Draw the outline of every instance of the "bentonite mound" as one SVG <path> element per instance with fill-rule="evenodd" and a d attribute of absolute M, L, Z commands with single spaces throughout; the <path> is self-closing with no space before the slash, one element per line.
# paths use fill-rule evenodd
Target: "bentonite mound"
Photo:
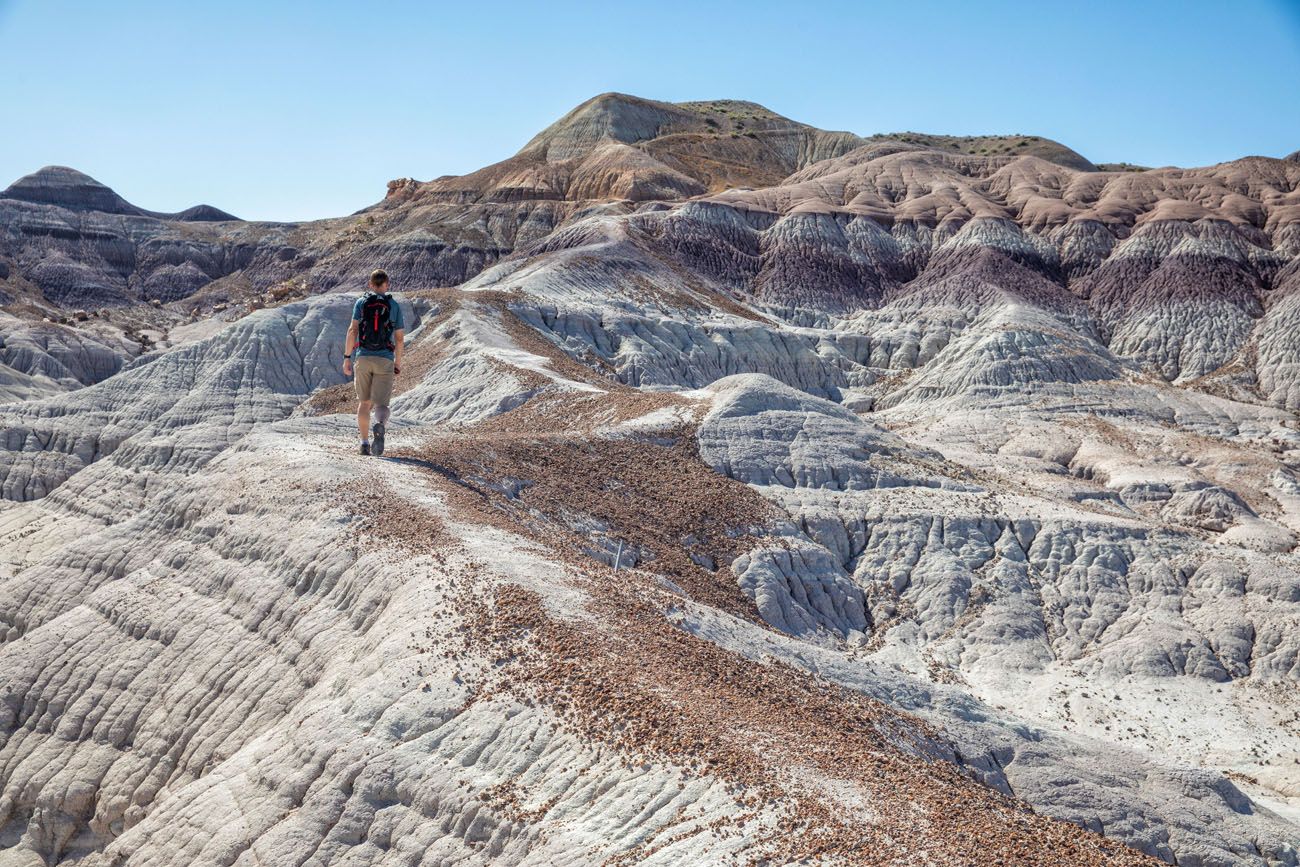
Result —
<path fill-rule="evenodd" d="M 1100 171 L 1069 149 L 1034 137 L 857 136 L 819 131 L 741 101 L 670 104 L 608 94 L 584 103 L 504 162 L 462 178 L 395 182 L 383 203 L 347 218 L 293 225 L 148 214 L 75 173 L 26 179 L 1 197 L 0 509 L 0 865 L 343 864 L 1103 864 L 1296 865 L 1300 830 L 1300 275 L 1300 164 L 1254 157 L 1199 169 Z M 411 330 L 385 459 L 356 455 L 350 393 L 338 367 L 352 293 L 375 265 L 393 273 Z"/>
<path fill-rule="evenodd" d="M 73 211 L 88 211 L 135 216 L 148 216 L 177 221 L 236 221 L 237 218 L 212 206 L 201 204 L 174 214 L 169 214 L 147 211 L 130 204 L 109 188 L 90 177 L 71 168 L 60 166 L 49 166 L 16 181 L 0 194 L 0 198 L 54 206 Z"/>

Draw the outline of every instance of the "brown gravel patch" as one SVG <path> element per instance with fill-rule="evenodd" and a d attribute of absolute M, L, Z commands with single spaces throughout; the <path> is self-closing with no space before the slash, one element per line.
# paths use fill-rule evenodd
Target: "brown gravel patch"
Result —
<path fill-rule="evenodd" d="M 356 391 L 353 382 L 350 380 L 344 383 L 319 389 L 313 393 L 300 407 L 298 411 L 304 415 L 315 416 L 339 413 L 355 413 L 357 405 Z"/>
<path fill-rule="evenodd" d="M 598 394 L 571 391 L 547 382 L 537 383 L 538 392 L 524 404 L 507 412 L 486 419 L 472 427 L 474 434 L 526 434 L 531 431 L 561 431 L 573 434 L 594 432 L 601 428 L 617 425 L 665 408 L 680 407 L 692 413 L 698 405 L 673 393 L 616 390 Z M 510 368 L 512 375 L 516 375 L 515 368 Z"/>
<path fill-rule="evenodd" d="M 348 507 L 352 514 L 361 519 L 354 533 L 355 538 L 365 537 L 365 547 L 393 547 L 414 555 L 439 555 L 457 542 L 455 537 L 449 533 L 443 521 L 435 515 L 400 496 L 384 483 L 371 477 L 362 477 L 350 489 Z"/>
<path fill-rule="evenodd" d="M 728 567 L 735 557 L 757 544 L 764 527 L 779 516 L 774 507 L 748 487 L 718 474 L 698 460 L 692 428 L 667 431 L 660 440 L 527 434 L 469 429 L 454 436 L 436 437 L 417 450 L 393 452 L 395 457 L 419 460 L 444 486 L 450 481 L 451 501 L 480 521 L 489 521 L 532 537 L 556 551 L 557 556 L 581 566 L 594 561 L 578 552 L 602 552 L 612 562 L 620 539 L 624 545 L 622 565 L 645 567 L 673 580 L 694 599 L 757 622 L 759 618 L 751 600 L 740 591 Z"/>
<path fill-rule="evenodd" d="M 889 706 L 786 665 L 754 663 L 674 627 L 666 616 L 679 599 L 653 585 L 651 576 L 594 567 L 582 572 L 593 621 L 562 621 L 549 615 L 539 596 L 514 584 L 500 587 L 490 604 L 479 603 L 470 632 L 498 665 L 496 690 L 506 690 L 546 705 L 582 737 L 618 748 L 632 765 L 653 758 L 730 783 L 736 802 L 736 814 L 713 823 L 710 833 L 726 835 L 761 808 L 774 809 L 779 818 L 774 832 L 750 841 L 745 854 L 751 864 L 819 863 L 827 860 L 866 864 L 922 863 L 1045 865 L 1148 865 L 1160 862 L 1070 824 L 1039 815 L 1022 803 L 980 786 L 951 762 L 952 748 L 928 725 Z M 615 862 L 636 863 L 673 839 L 671 826 Z M 822 779 L 859 792 L 867 817 L 832 793 L 816 791 Z"/>

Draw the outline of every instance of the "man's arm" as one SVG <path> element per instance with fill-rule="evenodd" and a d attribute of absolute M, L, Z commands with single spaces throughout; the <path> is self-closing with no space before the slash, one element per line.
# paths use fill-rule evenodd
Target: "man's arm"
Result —
<path fill-rule="evenodd" d="M 343 362 L 343 371 L 346 377 L 352 375 L 352 356 L 357 344 L 358 336 L 358 321 L 353 319 L 349 328 L 345 340 L 345 358 Z"/>
<path fill-rule="evenodd" d="M 395 342 L 394 355 L 394 373 L 400 372 L 400 368 L 403 356 L 404 348 L 404 329 L 397 329 L 394 333 Z"/>

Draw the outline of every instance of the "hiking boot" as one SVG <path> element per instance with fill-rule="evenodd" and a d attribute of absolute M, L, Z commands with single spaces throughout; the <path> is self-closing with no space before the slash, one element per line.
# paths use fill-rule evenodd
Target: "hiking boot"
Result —
<path fill-rule="evenodd" d="M 364 456 L 368 456 L 372 454 L 371 445 L 368 443 L 363 442 L 360 446 L 360 454 Z"/>
<path fill-rule="evenodd" d="M 385 442 L 385 423 L 379 422 L 372 426 L 373 448 L 373 454 L 376 456 L 382 456 L 384 452 Z"/>

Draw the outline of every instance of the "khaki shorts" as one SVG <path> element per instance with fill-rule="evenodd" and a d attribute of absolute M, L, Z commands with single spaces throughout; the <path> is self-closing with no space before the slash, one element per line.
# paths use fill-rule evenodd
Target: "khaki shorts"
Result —
<path fill-rule="evenodd" d="M 360 401 L 371 401 L 378 407 L 388 407 L 394 380 L 394 360 L 376 356 L 358 356 L 354 363 L 356 393 Z"/>

